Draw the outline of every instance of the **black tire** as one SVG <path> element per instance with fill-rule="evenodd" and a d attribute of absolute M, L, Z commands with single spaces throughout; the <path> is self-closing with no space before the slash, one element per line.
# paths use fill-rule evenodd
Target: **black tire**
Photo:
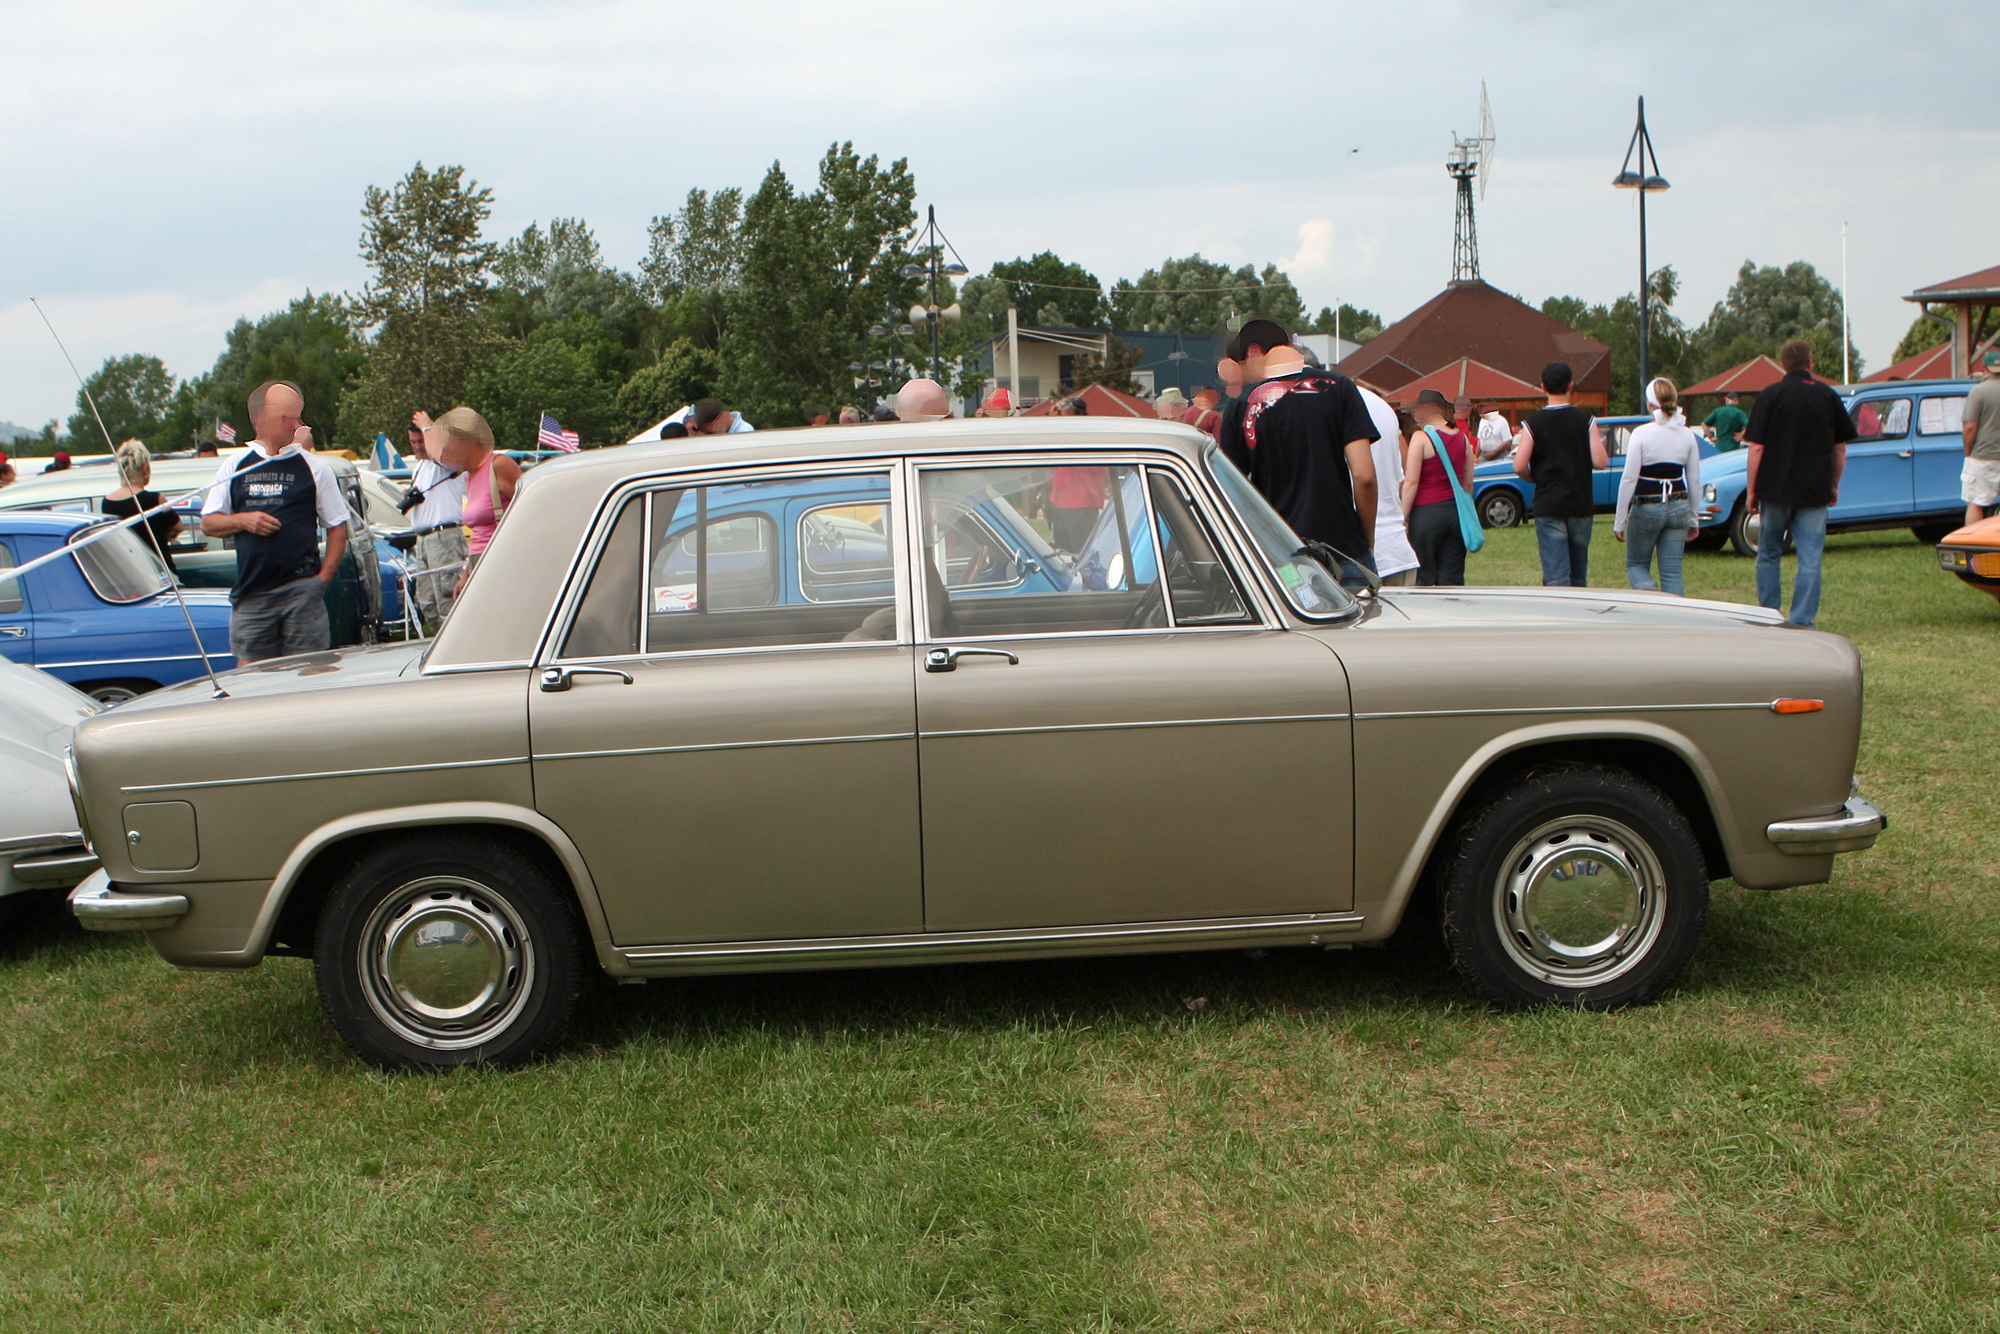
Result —
<path fill-rule="evenodd" d="M 1604 766 L 1564 763 L 1527 771 L 1473 809 L 1453 828 L 1439 879 L 1445 942 L 1459 970 L 1482 994 L 1504 1009 L 1523 1009 L 1552 1004 L 1603 1011 L 1654 1001 L 1684 971 L 1700 940 L 1710 898 L 1704 856 L 1685 817 L 1661 791 L 1628 772 Z"/>
<path fill-rule="evenodd" d="M 89 682 L 79 685 L 77 689 L 108 707 L 127 702 L 158 687 L 154 682 L 134 679 L 115 679 L 111 680 Z"/>
<path fill-rule="evenodd" d="M 537 1059 L 561 1040 L 574 1010 L 582 974 L 581 932 L 570 894 L 541 866 L 493 835 L 457 832 L 401 837 L 367 851 L 335 882 L 318 920 L 313 963 L 323 1008 L 345 1040 L 362 1059 L 389 1070 L 442 1070 L 469 1063 L 511 1067 Z M 467 952 L 453 957 L 416 953 L 459 946 Z"/>
<path fill-rule="evenodd" d="M 1738 555 L 1754 559 L 1758 550 L 1756 516 L 1748 515 L 1745 503 L 1739 499 L 1726 524 L 1729 544 Z"/>
<path fill-rule="evenodd" d="M 1917 541 L 1926 545 L 1936 545 L 1953 532 L 1963 525 L 1958 519 L 1946 521 L 1932 521 L 1913 525 L 1910 530 Z"/>
<path fill-rule="evenodd" d="M 1729 525 L 1725 524 L 1702 529 L 1697 537 L 1689 541 L 1687 545 L 1689 549 L 1712 552 L 1719 551 L 1730 542 Z"/>
<path fill-rule="evenodd" d="M 1519 526 L 1524 517 L 1525 511 L 1520 495 L 1510 487 L 1496 486 L 1483 493 L 1478 499 L 1478 510 L 1482 524 L 1487 528 L 1504 529 Z"/>

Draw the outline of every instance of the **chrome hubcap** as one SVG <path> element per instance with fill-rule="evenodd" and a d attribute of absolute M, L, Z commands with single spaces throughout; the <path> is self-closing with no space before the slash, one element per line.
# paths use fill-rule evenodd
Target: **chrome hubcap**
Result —
<path fill-rule="evenodd" d="M 1548 983 L 1582 989 L 1611 981 L 1636 966 L 1659 936 L 1664 908 L 1664 875 L 1651 849 L 1637 834 L 1616 821 L 1596 816 L 1572 816 L 1545 824 L 1521 840 L 1508 858 L 1495 886 L 1494 911 L 1501 942 L 1516 964 Z"/>
<path fill-rule="evenodd" d="M 399 887 L 372 911 L 359 941 L 360 974 L 367 1000 L 378 1017 L 402 1038 L 434 1050 L 457 1050 L 478 1046 L 509 1026 L 526 1002 L 534 976 L 534 948 L 523 923 L 509 905 L 476 882 L 456 877 L 430 877 Z"/>

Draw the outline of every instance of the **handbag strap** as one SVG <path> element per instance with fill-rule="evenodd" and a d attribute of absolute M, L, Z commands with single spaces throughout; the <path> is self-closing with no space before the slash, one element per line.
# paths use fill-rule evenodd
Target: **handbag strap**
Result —
<path fill-rule="evenodd" d="M 1456 466 L 1450 458 L 1437 428 L 1427 425 L 1421 428 L 1431 441 L 1436 457 L 1447 477 L 1455 498 L 1463 499 L 1467 496 L 1461 479 L 1457 476 Z"/>
<path fill-rule="evenodd" d="M 496 523 L 503 513 L 504 508 L 497 484 L 497 469 L 495 465 L 498 455 L 498 450 L 489 453 L 486 465 L 489 483 L 489 494 L 492 510 Z"/>

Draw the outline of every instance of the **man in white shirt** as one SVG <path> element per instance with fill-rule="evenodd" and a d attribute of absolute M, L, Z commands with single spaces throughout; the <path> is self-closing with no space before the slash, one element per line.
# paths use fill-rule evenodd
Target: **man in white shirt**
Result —
<path fill-rule="evenodd" d="M 247 403 L 256 435 L 247 451 L 224 462 L 202 506 L 202 530 L 211 537 L 233 537 L 238 571 L 231 595 L 230 645 L 239 664 L 329 648 L 331 631 L 323 597 L 346 552 L 349 513 L 330 466 L 310 452 L 311 431 L 302 424 L 303 397 L 295 385 L 275 380 L 257 387 Z M 328 535 L 323 555 L 318 534 L 322 527 Z"/>
<path fill-rule="evenodd" d="M 1480 455 L 1483 460 L 1494 459 L 1506 453 L 1514 444 L 1514 432 L 1497 408 L 1490 406 L 1478 419 L 1477 439 Z"/>
<path fill-rule="evenodd" d="M 671 424 L 680 424 L 691 435 L 753 432 L 755 428 L 738 413 L 727 409 L 717 399 L 700 399 L 682 408 L 627 443 L 637 443 L 662 440 L 662 429 Z"/>
<path fill-rule="evenodd" d="M 1356 387 L 1379 435 L 1371 447 L 1377 481 L 1377 513 L 1373 548 L 1378 576 L 1385 586 L 1414 586 L 1420 565 L 1407 534 L 1406 521 L 1400 500 L 1404 475 L 1403 442 L 1395 409 L 1377 394 L 1357 383 Z"/>
<path fill-rule="evenodd" d="M 418 413 L 409 424 L 410 454 L 413 460 L 411 489 L 424 497 L 410 512 L 411 528 L 417 542 L 408 586 L 426 627 L 434 632 L 452 605 L 454 590 L 467 558 L 467 540 L 463 526 L 463 509 L 466 487 L 466 476 L 429 457 L 424 450 L 425 429 L 431 424 L 428 414 Z"/>

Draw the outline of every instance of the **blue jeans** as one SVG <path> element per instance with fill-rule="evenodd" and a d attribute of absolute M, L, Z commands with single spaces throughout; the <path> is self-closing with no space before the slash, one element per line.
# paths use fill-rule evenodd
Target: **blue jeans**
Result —
<path fill-rule="evenodd" d="M 1545 586 L 1568 586 L 1583 587 L 1587 585 L 1588 554 L 1593 522 L 1591 517 L 1576 518 L 1536 519 L 1535 524 Z"/>
<path fill-rule="evenodd" d="M 1691 504 L 1686 498 L 1667 502 L 1633 502 L 1628 512 L 1626 535 L 1626 571 L 1630 588 L 1651 590 L 1656 587 L 1650 569 L 1656 549 L 1659 562 L 1659 588 L 1676 595 L 1684 594 L 1683 557 L 1687 533 L 1692 521 Z"/>
<path fill-rule="evenodd" d="M 1788 620 L 1809 629 L 1814 624 L 1821 593 L 1821 576 L 1828 510 L 1826 506 L 1804 507 L 1761 501 L 1760 505 L 1761 527 L 1756 565 L 1756 579 L 1759 603 L 1770 610 L 1782 608 L 1781 560 L 1788 537 L 1797 550 L 1797 568 Z"/>
<path fill-rule="evenodd" d="M 1338 556 L 1339 569 L 1335 572 L 1342 587 L 1352 593 L 1370 587 L 1367 575 L 1377 573 L 1372 552 L 1363 552 L 1357 557 L 1349 557 L 1343 553 Z M 1367 574 L 1362 573 L 1362 566 L 1366 566 Z"/>

